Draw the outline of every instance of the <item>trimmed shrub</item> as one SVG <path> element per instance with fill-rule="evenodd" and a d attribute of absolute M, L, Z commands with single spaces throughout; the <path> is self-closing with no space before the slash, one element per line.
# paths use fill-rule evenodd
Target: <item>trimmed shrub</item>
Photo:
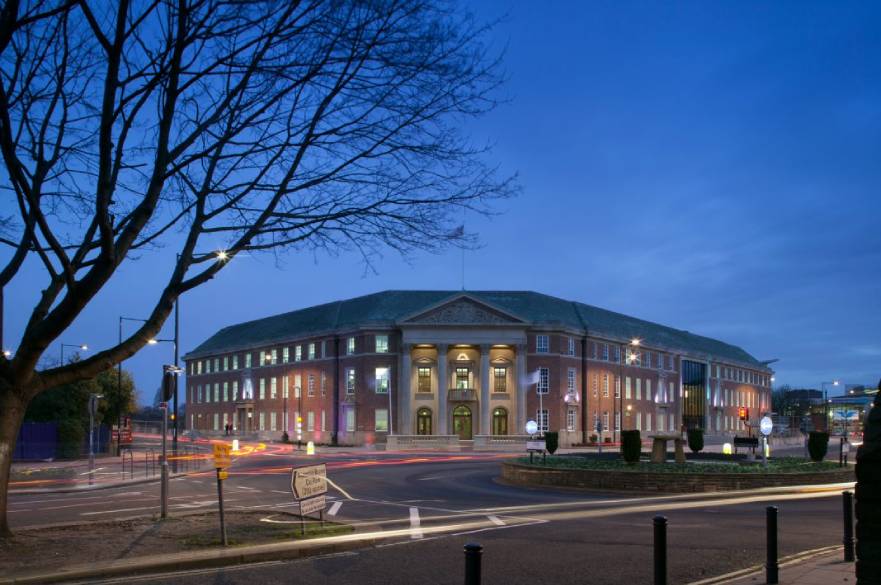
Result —
<path fill-rule="evenodd" d="M 592 443 L 597 443 L 598 439 L 598 436 L 595 434 L 591 434 L 589 437 L 589 442 Z"/>
<path fill-rule="evenodd" d="M 634 464 L 639 461 L 641 452 L 641 439 L 639 430 L 626 430 L 621 433 L 622 444 L 621 450 L 624 460 L 629 464 Z"/>
<path fill-rule="evenodd" d="M 808 449 L 810 457 L 813 461 L 818 462 L 823 460 L 827 454 L 829 438 L 829 432 L 811 431 L 809 435 L 808 445 Z"/>
<path fill-rule="evenodd" d="M 558 439 L 558 432 L 554 431 L 547 431 L 544 435 L 546 446 L 546 450 L 552 455 L 555 453 L 559 446 Z"/>
<path fill-rule="evenodd" d="M 704 447 L 704 433 L 703 429 L 696 428 L 692 428 L 687 430 L 687 439 L 689 448 L 692 452 L 697 453 L 701 451 Z"/>

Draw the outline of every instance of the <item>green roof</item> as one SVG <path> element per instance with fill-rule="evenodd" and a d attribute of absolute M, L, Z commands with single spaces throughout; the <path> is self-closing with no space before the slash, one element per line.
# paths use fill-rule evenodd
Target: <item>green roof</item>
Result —
<path fill-rule="evenodd" d="M 585 304 L 530 291 L 416 291 L 388 290 L 350 299 L 328 303 L 226 327 L 217 332 L 185 357 L 190 358 L 308 337 L 340 330 L 348 330 L 373 326 L 394 326 L 401 320 L 464 294 L 526 321 L 529 327 L 557 327 L 586 332 L 593 337 L 626 340 L 638 337 L 649 347 L 665 348 L 691 354 L 707 354 L 715 358 L 760 367 L 765 365 L 741 348 L 724 342 Z"/>

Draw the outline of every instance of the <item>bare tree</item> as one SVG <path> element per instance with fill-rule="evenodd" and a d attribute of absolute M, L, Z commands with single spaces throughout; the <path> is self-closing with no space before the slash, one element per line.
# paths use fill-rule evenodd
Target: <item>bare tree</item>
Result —
<path fill-rule="evenodd" d="M 368 259 L 385 245 L 402 252 L 466 243 L 454 220 L 462 208 L 489 214 L 491 202 L 517 190 L 510 177 L 499 179 L 485 161 L 485 149 L 472 147 L 459 129 L 468 120 L 493 108 L 499 66 L 484 44 L 488 27 L 461 13 L 461 7 L 432 0 L 118 0 L 113 3 L 83 0 L 6 0 L 0 13 L 0 142 L 9 212 L 18 211 L 0 232 L 0 242 L 10 251 L 0 274 L 0 290 L 14 280 L 27 256 L 40 258 L 46 279 L 11 359 L 0 358 L 0 534 L 9 535 L 6 513 L 11 454 L 27 404 L 44 389 L 93 376 L 135 353 L 160 330 L 179 295 L 211 279 L 232 256 L 247 251 L 292 248 L 299 251 L 355 249 Z M 179 257 L 145 323 L 132 336 L 81 361 L 40 370 L 40 358 L 132 255 L 176 243 Z M 222 252 L 205 242 L 223 242 Z"/>

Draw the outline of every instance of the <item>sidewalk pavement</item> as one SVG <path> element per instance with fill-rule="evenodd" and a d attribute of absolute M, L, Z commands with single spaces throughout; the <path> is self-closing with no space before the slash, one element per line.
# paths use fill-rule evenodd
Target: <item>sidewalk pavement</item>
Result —
<path fill-rule="evenodd" d="M 793 555 L 792 560 L 787 561 L 782 558 L 779 568 L 779 585 L 830 585 L 847 584 L 851 585 L 856 582 L 855 571 L 855 563 L 843 561 L 843 552 L 841 546 L 820 549 L 825 552 L 804 553 Z M 751 571 L 744 575 L 742 571 L 697 582 L 690 585 L 762 585 L 766 583 L 766 575 L 763 567 Z"/>

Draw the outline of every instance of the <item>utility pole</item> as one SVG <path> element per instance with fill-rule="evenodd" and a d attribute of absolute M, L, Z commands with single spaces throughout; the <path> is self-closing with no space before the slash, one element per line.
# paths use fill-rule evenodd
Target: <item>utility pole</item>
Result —
<path fill-rule="evenodd" d="M 173 399 L 172 449 L 174 459 L 174 471 L 177 472 L 178 436 L 178 389 L 177 376 L 175 376 L 175 381 Z M 179 296 L 175 301 L 174 330 L 174 359 L 173 364 L 177 369 L 179 366 Z"/>

